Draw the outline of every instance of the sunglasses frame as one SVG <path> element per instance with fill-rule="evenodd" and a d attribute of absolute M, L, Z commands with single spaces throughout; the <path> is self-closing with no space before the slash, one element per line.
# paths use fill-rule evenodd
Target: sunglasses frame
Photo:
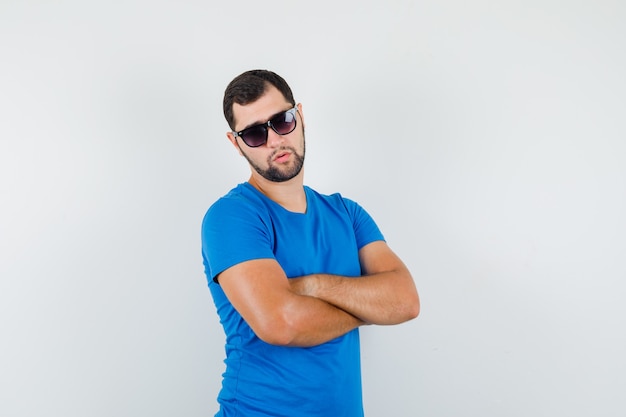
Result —
<path fill-rule="evenodd" d="M 253 148 L 262 146 L 266 144 L 268 139 L 269 132 L 268 127 L 272 129 L 276 133 L 281 136 L 286 135 L 292 133 L 296 129 L 297 125 L 297 119 L 296 114 L 298 109 L 296 104 L 294 107 L 282 112 L 277 113 L 273 116 L 266 122 L 254 125 L 244 129 L 238 132 L 232 131 L 233 137 L 240 137 L 245 144 L 249 147 Z M 294 127 L 291 131 L 282 134 L 278 132 L 272 123 L 272 120 L 281 115 L 285 114 L 288 113 L 292 114 L 294 118 Z M 264 128 L 265 132 L 265 140 L 258 145 L 254 146 L 248 144 L 243 135 L 248 131 L 260 127 Z"/>

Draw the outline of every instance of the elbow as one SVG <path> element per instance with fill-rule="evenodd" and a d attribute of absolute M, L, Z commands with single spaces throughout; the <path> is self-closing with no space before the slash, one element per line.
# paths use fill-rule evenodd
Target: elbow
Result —
<path fill-rule="evenodd" d="M 414 319 L 418 317 L 420 312 L 420 303 L 419 298 L 420 297 L 416 296 L 414 301 L 409 305 L 407 313 L 408 317 L 408 321 Z"/>
<path fill-rule="evenodd" d="M 301 297 L 285 297 L 282 301 L 274 304 L 271 308 L 261 312 L 258 311 L 249 324 L 256 336 L 264 342 L 271 345 L 288 347 L 297 346 L 306 346 L 310 319 L 310 315 L 303 314 L 301 306 Z"/>
<path fill-rule="evenodd" d="M 410 301 L 410 319 L 414 319 L 418 317 L 421 309 L 420 298 L 416 288 Z"/>
<path fill-rule="evenodd" d="M 404 301 L 404 321 L 412 320 L 418 317 L 420 312 L 420 306 L 421 308 L 419 296 L 416 291 L 408 297 Z"/>
<path fill-rule="evenodd" d="M 265 337 L 258 337 L 263 341 L 268 344 L 275 346 L 288 347 L 292 346 L 296 346 L 293 337 L 286 333 L 276 333 L 269 335 L 265 335 Z"/>
<path fill-rule="evenodd" d="M 385 325 L 397 325 L 417 318 L 420 312 L 420 303 L 417 294 L 413 295 L 407 294 L 404 297 L 397 299 L 392 308 L 387 309 L 387 314 L 380 320 L 367 321 L 372 324 Z"/>
<path fill-rule="evenodd" d="M 406 276 L 405 274 L 406 282 L 405 280 L 406 285 L 402 293 L 402 304 L 404 308 L 403 313 L 404 311 L 405 321 L 409 321 L 418 317 L 420 313 L 420 297 L 413 279 L 409 271 L 405 268 Z"/>
<path fill-rule="evenodd" d="M 408 277 L 409 277 L 410 286 L 409 284 L 402 293 L 401 300 L 402 309 L 403 321 L 407 321 L 412 320 L 418 317 L 420 313 L 421 304 L 419 295 L 412 278 L 409 273 Z"/>
<path fill-rule="evenodd" d="M 253 329 L 254 333 L 263 341 L 271 345 L 280 346 L 293 346 L 296 339 L 296 334 L 293 324 L 281 317 L 271 317 L 257 322 Z"/>

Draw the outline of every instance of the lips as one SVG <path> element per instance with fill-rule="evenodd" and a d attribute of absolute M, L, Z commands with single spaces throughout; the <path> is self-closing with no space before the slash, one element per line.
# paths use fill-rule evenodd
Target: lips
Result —
<path fill-rule="evenodd" d="M 274 157 L 273 161 L 279 163 L 288 161 L 289 157 L 290 157 L 291 153 L 287 151 L 281 151 Z"/>

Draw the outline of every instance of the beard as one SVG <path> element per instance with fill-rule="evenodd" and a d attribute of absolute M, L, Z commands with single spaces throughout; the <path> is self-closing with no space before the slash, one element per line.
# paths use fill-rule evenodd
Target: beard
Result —
<path fill-rule="evenodd" d="M 267 161 L 268 168 L 263 168 L 249 158 L 247 154 L 240 149 L 242 154 L 257 173 L 267 180 L 274 182 L 284 182 L 293 178 L 299 174 L 303 167 L 305 155 L 305 144 L 303 141 L 303 147 L 302 154 L 298 154 L 294 147 L 281 147 L 273 152 L 268 158 Z M 275 155 L 286 150 L 290 151 L 292 153 L 294 160 L 292 164 L 288 166 L 282 166 L 274 164 L 272 161 Z"/>

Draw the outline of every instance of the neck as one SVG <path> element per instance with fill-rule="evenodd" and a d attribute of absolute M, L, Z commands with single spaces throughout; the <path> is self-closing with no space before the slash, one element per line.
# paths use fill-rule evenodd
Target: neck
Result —
<path fill-rule="evenodd" d="M 297 176 L 287 181 L 281 182 L 276 182 L 270 181 L 258 175 L 252 175 L 248 181 L 254 187 L 269 198 L 289 211 L 300 213 L 305 213 L 307 208 L 306 197 L 303 185 L 303 169 Z"/>

